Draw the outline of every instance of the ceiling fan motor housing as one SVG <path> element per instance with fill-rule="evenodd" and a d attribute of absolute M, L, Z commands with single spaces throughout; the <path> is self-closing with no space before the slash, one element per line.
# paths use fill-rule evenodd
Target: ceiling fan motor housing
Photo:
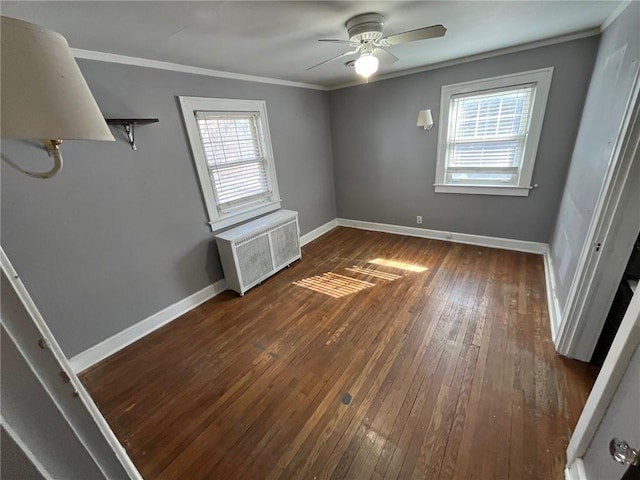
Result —
<path fill-rule="evenodd" d="M 346 22 L 346 26 L 350 40 L 357 43 L 366 42 L 374 42 L 382 37 L 383 18 L 381 14 L 377 13 L 365 13 L 351 18 Z"/>

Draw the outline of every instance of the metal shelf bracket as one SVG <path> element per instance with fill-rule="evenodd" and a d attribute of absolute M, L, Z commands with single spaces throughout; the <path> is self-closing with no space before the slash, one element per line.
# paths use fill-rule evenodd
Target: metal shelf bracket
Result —
<path fill-rule="evenodd" d="M 127 136 L 129 142 L 131 146 L 132 150 L 137 150 L 135 142 L 135 125 L 143 125 L 160 122 L 158 118 L 108 118 L 104 120 L 109 125 L 119 126 L 123 128 Z"/>

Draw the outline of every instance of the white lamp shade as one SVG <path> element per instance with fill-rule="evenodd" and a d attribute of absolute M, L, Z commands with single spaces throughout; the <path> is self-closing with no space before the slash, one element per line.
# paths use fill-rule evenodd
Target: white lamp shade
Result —
<path fill-rule="evenodd" d="M 432 110 L 428 109 L 419 111 L 419 113 L 416 126 L 424 127 L 424 129 L 429 129 L 433 127 L 434 123 L 431 111 Z"/>
<path fill-rule="evenodd" d="M 378 58 L 371 54 L 361 55 L 354 63 L 356 73 L 366 78 L 370 77 L 373 74 L 378 70 L 379 62 Z"/>
<path fill-rule="evenodd" d="M 36 139 L 65 139 L 114 140 L 64 37 L 57 33 L 33 24 L 7 17 L 1 17 L 0 31 L 1 37 L 1 120 L 0 135 L 5 138 Z"/>

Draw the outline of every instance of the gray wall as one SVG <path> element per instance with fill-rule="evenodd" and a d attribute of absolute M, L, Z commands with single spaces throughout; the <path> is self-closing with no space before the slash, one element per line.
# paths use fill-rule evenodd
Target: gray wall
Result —
<path fill-rule="evenodd" d="M 331 120 L 337 208 L 339 217 L 351 219 L 417 227 L 416 216 L 423 215 L 423 228 L 542 242 L 549 242 L 556 216 L 598 44 L 598 36 L 473 62 L 330 92 Z M 541 68 L 551 66 L 555 68 L 532 181 L 540 186 L 527 197 L 496 196 L 434 193 L 441 87 L 445 85 Z M 418 110 L 431 108 L 435 118 L 435 127 L 427 132 L 415 126 Z"/>
<path fill-rule="evenodd" d="M 336 217 L 331 150 L 328 96 L 326 92 L 90 61 L 78 61 L 105 117 L 159 117 L 160 123 L 136 128 L 137 151 L 133 152 L 119 131 L 114 130 L 118 142 L 64 142 L 65 169 L 51 180 L 31 179 L 2 164 L 2 245 L 68 357 L 69 358 L 222 278 L 221 268 L 207 218 L 176 95 L 257 99 L 266 100 L 282 206 L 298 211 L 302 235 Z M 21 142 L 3 141 L 2 152 L 25 166 L 43 169 L 48 160 L 43 151 Z"/>
<path fill-rule="evenodd" d="M 7 480 L 44 480 L 44 478 L 31 461 L 4 428 L 0 428 L 0 478 Z"/>
<path fill-rule="evenodd" d="M 570 287 L 576 273 L 578 261 L 583 248 L 599 194 L 608 169 L 617 136 L 629 97 L 640 54 L 640 2 L 631 2 L 627 8 L 603 33 L 575 147 L 552 240 L 550 244 L 555 273 L 559 306 L 564 309 Z"/>

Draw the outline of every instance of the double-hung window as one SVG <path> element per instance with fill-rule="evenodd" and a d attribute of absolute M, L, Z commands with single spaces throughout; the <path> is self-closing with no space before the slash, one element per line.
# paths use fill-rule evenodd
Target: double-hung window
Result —
<path fill-rule="evenodd" d="M 214 231 L 277 209 L 280 205 L 265 105 L 264 101 L 202 98 L 194 97 L 179 97 L 209 218 L 209 223 Z"/>
<path fill-rule="evenodd" d="M 538 70 L 442 87 L 441 108 L 441 125 L 439 138 L 435 188 L 435 192 L 527 196 L 529 191 L 553 68 Z"/>

